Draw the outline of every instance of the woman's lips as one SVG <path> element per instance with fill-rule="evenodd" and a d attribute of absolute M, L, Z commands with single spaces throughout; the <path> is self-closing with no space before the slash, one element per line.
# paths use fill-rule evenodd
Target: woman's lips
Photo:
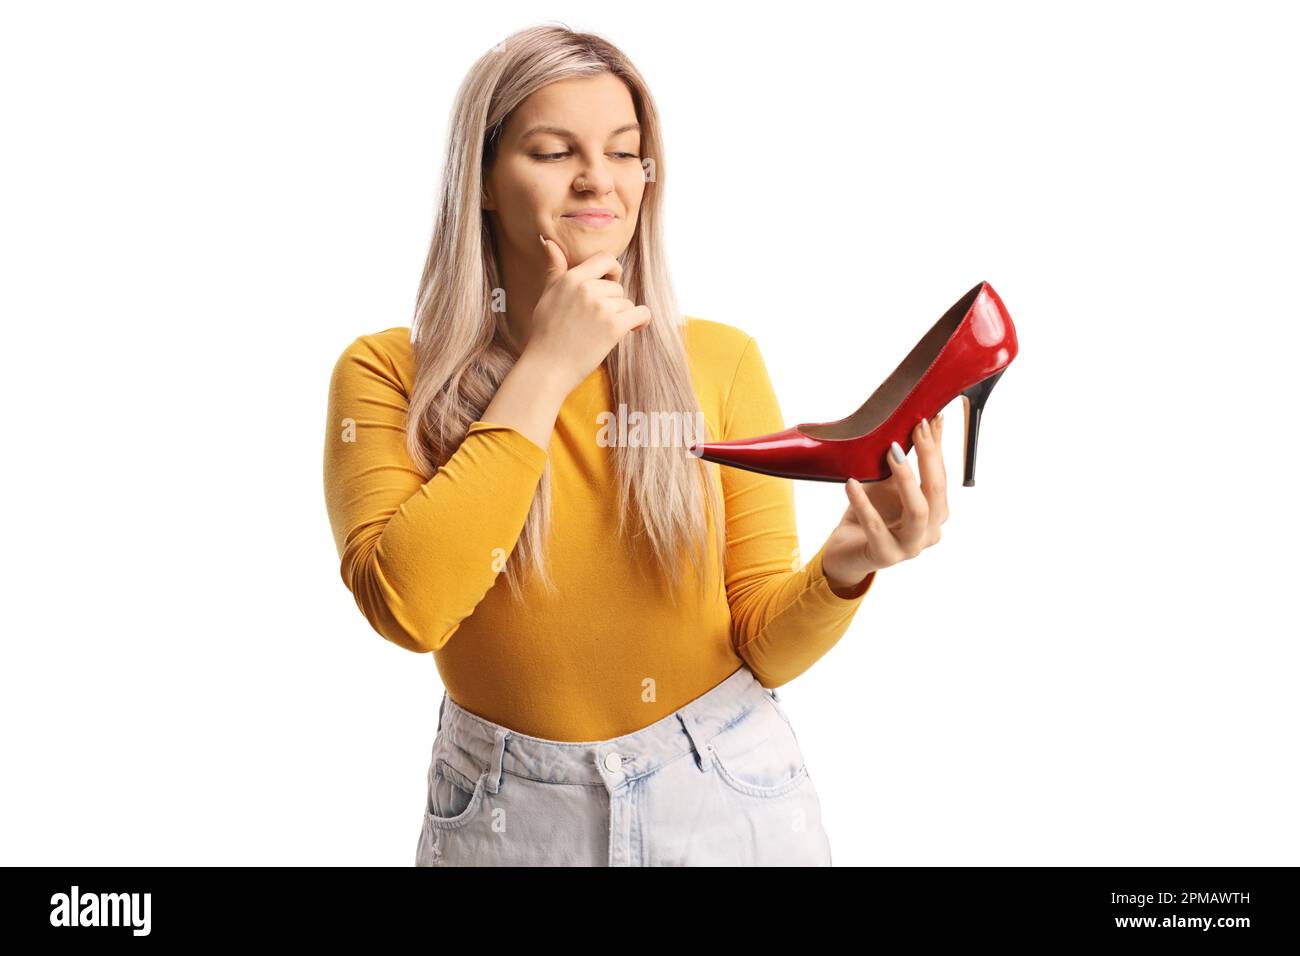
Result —
<path fill-rule="evenodd" d="M 583 215 L 567 215 L 563 217 L 572 221 L 596 228 L 602 228 L 612 223 L 616 217 L 604 215 L 585 214 Z"/>

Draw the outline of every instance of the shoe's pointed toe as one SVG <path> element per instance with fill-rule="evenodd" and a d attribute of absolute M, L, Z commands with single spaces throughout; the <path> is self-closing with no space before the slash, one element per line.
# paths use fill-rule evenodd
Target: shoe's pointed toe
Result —
<path fill-rule="evenodd" d="M 797 425 L 785 430 L 751 438 L 698 443 L 689 448 L 691 454 L 704 460 L 731 467 L 779 477 L 808 480 L 840 481 L 826 445 L 803 433 Z"/>

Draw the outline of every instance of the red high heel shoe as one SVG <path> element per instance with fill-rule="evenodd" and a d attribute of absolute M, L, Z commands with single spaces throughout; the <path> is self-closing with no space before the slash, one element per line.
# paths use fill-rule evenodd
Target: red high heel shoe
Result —
<path fill-rule="evenodd" d="M 983 407 L 991 391 L 1019 350 L 1014 325 L 1000 297 L 987 282 L 980 282 L 947 310 L 855 413 L 843 419 L 821 423 L 803 423 L 783 431 L 752 438 L 693 444 L 690 453 L 707 461 L 784 478 L 842 482 L 851 477 L 863 482 L 883 480 L 892 474 L 885 456 L 895 440 L 906 454 L 912 447 L 912 431 L 922 418 L 931 419 L 957 396 L 963 396 L 966 429 L 963 450 L 965 465 L 964 486 L 973 486 L 977 438 Z"/>

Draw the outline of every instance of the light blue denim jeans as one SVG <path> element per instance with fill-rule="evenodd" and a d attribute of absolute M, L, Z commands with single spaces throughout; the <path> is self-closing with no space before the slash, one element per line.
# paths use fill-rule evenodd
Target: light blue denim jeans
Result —
<path fill-rule="evenodd" d="M 586 866 L 831 865 L 830 843 L 822 824 L 820 803 L 794 731 L 775 691 L 764 689 L 746 665 L 671 715 L 631 734 L 603 741 L 565 742 L 529 736 L 484 719 L 460 707 L 444 692 L 428 775 L 427 798 L 416 858 L 416 866 Z"/>

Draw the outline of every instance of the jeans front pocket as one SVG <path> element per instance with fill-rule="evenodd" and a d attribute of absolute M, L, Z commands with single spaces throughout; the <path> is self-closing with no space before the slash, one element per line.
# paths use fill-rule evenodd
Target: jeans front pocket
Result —
<path fill-rule="evenodd" d="M 483 770 L 475 781 L 440 757 L 435 760 L 429 784 L 426 817 L 429 824 L 437 828 L 452 829 L 461 827 L 467 824 L 482 804 L 487 775 L 487 770 Z"/>
<path fill-rule="evenodd" d="M 486 800 L 487 769 L 483 770 L 475 781 L 441 757 L 435 757 L 429 771 L 426 803 L 417 848 L 415 866 L 420 867 L 438 867 L 451 865 L 458 854 L 452 840 L 453 834 L 469 833 L 464 828 L 476 819 Z"/>
<path fill-rule="evenodd" d="M 820 801 L 791 723 L 777 703 L 765 694 L 744 714 L 708 739 L 704 745 L 717 776 L 713 790 L 719 797 L 709 814 L 711 827 L 731 837 L 725 850 L 713 849 L 712 858 L 727 860 L 732 865 L 824 866 L 830 863 L 829 839 L 822 825 Z"/>
<path fill-rule="evenodd" d="M 732 789 L 746 796 L 761 798 L 779 797 L 799 787 L 808 779 L 808 770 L 791 724 L 775 708 L 775 704 L 768 697 L 766 703 L 760 702 L 709 739 L 706 746 L 722 781 Z"/>

